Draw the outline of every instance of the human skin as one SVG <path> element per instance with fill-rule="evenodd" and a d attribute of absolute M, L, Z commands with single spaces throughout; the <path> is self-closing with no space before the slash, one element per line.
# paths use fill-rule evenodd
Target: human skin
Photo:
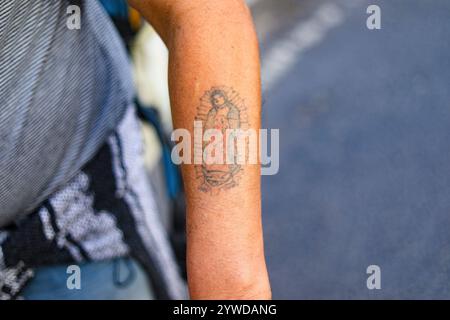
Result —
<path fill-rule="evenodd" d="M 242 124 L 244 119 L 249 128 L 258 130 L 260 126 L 261 93 L 260 86 L 260 69 L 258 43 L 251 15 L 243 0 L 129 0 L 130 4 L 142 14 L 157 31 L 169 49 L 169 85 L 174 127 L 188 129 L 193 136 L 194 120 L 202 118 L 200 104 L 211 107 L 203 123 L 213 123 L 217 126 L 225 122 L 233 127 Z M 189 292 L 192 299 L 271 299 L 271 293 L 264 255 L 261 215 L 260 164 L 244 164 L 231 173 L 213 170 L 205 164 L 199 172 L 195 165 L 184 164 L 182 168 L 187 202 L 187 264 Z M 221 108 L 225 98 L 216 95 L 218 91 L 237 96 L 225 109 Z"/>

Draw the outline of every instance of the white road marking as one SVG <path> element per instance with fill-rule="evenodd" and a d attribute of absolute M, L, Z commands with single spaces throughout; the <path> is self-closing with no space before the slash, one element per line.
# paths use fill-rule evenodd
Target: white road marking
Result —
<path fill-rule="evenodd" d="M 250 7 L 255 5 L 262 0 L 246 0 L 247 5 Z"/>
<path fill-rule="evenodd" d="M 263 56 L 262 63 L 262 69 L 263 87 L 265 91 L 269 91 L 299 60 L 303 53 L 318 45 L 323 40 L 330 30 L 335 28 L 343 23 L 345 15 L 343 9 L 335 3 L 328 2 L 321 5 L 312 15 L 308 20 L 300 22 L 289 32 L 287 36 L 275 42 L 271 49 Z"/>

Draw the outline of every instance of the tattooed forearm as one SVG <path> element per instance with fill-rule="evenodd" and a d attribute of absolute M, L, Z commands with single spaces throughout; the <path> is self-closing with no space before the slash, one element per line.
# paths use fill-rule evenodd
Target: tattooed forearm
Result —
<path fill-rule="evenodd" d="M 211 136 L 211 139 L 205 139 L 202 145 L 201 151 L 203 156 L 202 164 L 196 166 L 196 176 L 200 183 L 200 189 L 201 191 L 214 193 L 224 189 L 232 188 L 238 185 L 239 179 L 243 169 L 242 163 L 237 162 L 238 153 L 233 136 L 240 130 L 245 130 L 248 128 L 247 113 L 243 101 L 237 92 L 231 88 L 225 87 L 214 87 L 205 93 L 198 108 L 196 120 L 201 121 L 203 129 L 207 136 Z M 232 154 L 231 158 L 227 152 Z M 214 159 L 209 162 L 208 159 Z"/>

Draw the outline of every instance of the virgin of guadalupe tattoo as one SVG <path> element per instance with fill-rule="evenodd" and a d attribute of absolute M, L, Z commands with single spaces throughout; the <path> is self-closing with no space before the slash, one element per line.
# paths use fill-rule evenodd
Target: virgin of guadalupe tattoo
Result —
<path fill-rule="evenodd" d="M 214 129 L 222 132 L 223 142 L 223 150 L 227 150 L 227 139 L 227 135 L 231 129 L 238 129 L 247 130 L 248 126 L 247 111 L 243 101 L 234 89 L 227 87 L 213 87 L 205 93 L 197 110 L 196 120 L 202 122 L 203 131 Z M 201 191 L 214 193 L 224 189 L 228 189 L 238 185 L 241 172 L 243 170 L 242 166 L 235 161 L 228 163 L 225 160 L 226 156 L 225 154 L 223 163 L 213 164 L 207 164 L 203 161 L 202 165 L 196 165 L 196 178 L 201 181 L 200 188 Z M 211 142 L 212 141 L 202 143 L 202 153 Z M 231 148 L 236 148 L 233 144 Z"/>

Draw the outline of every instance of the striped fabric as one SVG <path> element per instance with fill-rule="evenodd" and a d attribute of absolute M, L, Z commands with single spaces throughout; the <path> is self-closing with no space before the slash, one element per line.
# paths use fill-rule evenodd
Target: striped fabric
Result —
<path fill-rule="evenodd" d="M 181 278 L 164 228 L 158 215 L 153 193 L 145 172 L 141 131 L 134 108 L 130 107 L 119 125 L 96 154 L 69 182 L 56 192 L 39 207 L 13 228 L 0 229 L 0 299 L 12 299 L 20 297 L 21 291 L 32 278 L 35 269 L 41 266 L 68 264 L 79 264 L 130 256 L 139 262 L 147 274 L 156 297 L 160 299 L 186 298 L 186 288 Z"/>
<path fill-rule="evenodd" d="M 68 30 L 67 25 L 69 0 L 0 0 L 0 227 L 33 210 L 37 205 L 70 179 L 91 158 L 122 118 L 125 108 L 131 103 L 133 95 L 132 83 L 125 51 L 114 27 L 97 0 L 82 1 L 81 30 Z"/>
<path fill-rule="evenodd" d="M 17 298 L 37 266 L 105 260 L 130 255 L 140 262 L 149 275 L 158 298 L 185 298 L 185 286 L 179 275 L 165 231 L 158 217 L 153 195 L 145 178 L 139 128 L 133 107 L 133 91 L 127 56 L 115 29 L 97 0 L 77 0 L 82 5 L 81 30 L 69 30 L 66 25 L 70 0 L 0 0 L 0 299 Z"/>

